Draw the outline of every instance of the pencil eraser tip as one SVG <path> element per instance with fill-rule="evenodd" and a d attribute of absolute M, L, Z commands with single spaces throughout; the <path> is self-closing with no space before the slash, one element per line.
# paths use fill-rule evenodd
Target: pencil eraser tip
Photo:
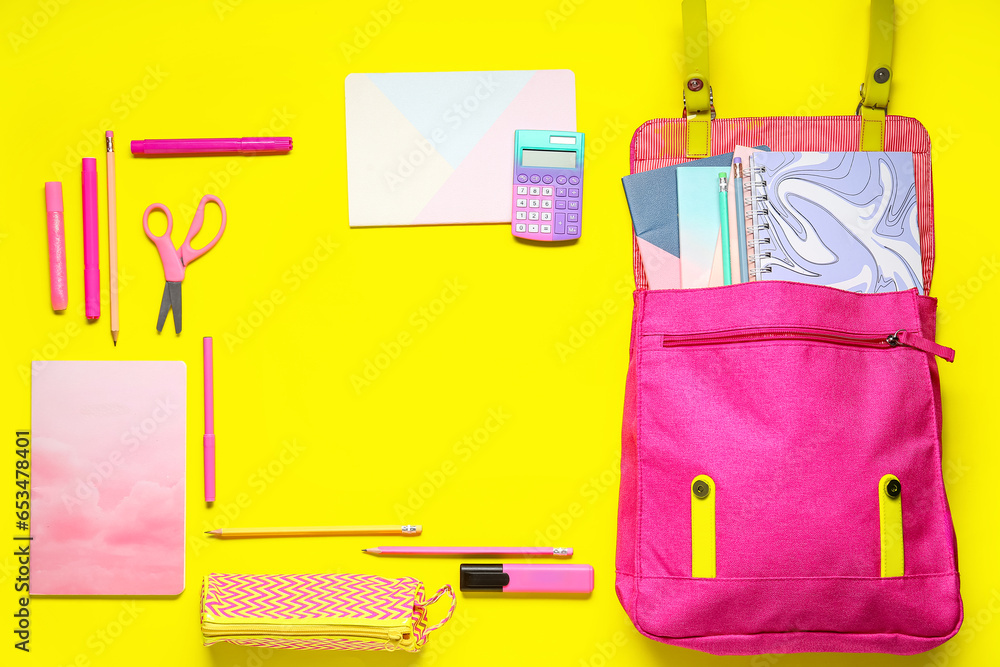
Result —
<path fill-rule="evenodd" d="M 63 203 L 62 186 L 61 182 L 45 182 L 45 189 L 46 209 L 50 212 L 63 212 Z"/>

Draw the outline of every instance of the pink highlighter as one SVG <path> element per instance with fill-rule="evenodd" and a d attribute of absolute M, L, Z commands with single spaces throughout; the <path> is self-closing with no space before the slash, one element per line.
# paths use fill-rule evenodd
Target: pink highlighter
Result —
<path fill-rule="evenodd" d="M 580 564 L 461 564 L 460 569 L 460 590 L 466 592 L 543 593 L 592 593 L 594 584 L 594 573 L 592 565 Z"/>
<path fill-rule="evenodd" d="M 85 309 L 87 319 L 96 321 L 100 316 L 100 282 L 97 181 L 96 158 L 86 157 L 82 159 L 82 194 L 83 216 L 84 272 Z"/>
<path fill-rule="evenodd" d="M 292 150 L 292 137 L 244 137 L 238 138 L 177 139 L 132 140 L 131 145 L 131 153 L 136 156 L 157 155 L 175 155 L 188 156 L 218 154 L 242 154 L 246 155 L 287 153 Z"/>
<path fill-rule="evenodd" d="M 48 243 L 50 280 L 50 296 L 52 308 L 57 311 L 65 310 L 68 305 L 68 287 L 67 278 L 63 196 L 61 182 L 45 182 L 45 194 L 47 217 Z"/>

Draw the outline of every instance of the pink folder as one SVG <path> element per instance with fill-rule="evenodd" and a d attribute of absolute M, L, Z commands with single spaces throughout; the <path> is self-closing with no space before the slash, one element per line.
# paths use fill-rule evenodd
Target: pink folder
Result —
<path fill-rule="evenodd" d="M 180 361 L 34 361 L 32 371 L 31 595 L 178 595 L 184 588 L 186 366 Z"/>

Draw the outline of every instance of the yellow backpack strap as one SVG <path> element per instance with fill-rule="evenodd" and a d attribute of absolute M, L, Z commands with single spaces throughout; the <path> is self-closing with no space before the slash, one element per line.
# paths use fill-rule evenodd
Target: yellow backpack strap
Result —
<path fill-rule="evenodd" d="M 894 7 L 893 0 L 871 0 L 868 55 L 865 72 L 865 78 L 860 88 L 861 99 L 856 113 L 861 116 L 861 125 L 859 143 L 859 149 L 863 151 L 882 151 L 884 144 L 884 129 L 892 74 L 891 70 L 894 29 Z"/>
<path fill-rule="evenodd" d="M 686 124 L 686 144 L 685 155 L 689 158 L 707 157 L 710 153 L 711 135 L 711 121 L 715 114 L 709 77 L 709 63 L 708 44 L 710 36 L 708 29 L 706 0 L 682 0 L 682 16 L 684 36 L 684 62 L 685 66 L 683 95 Z"/>

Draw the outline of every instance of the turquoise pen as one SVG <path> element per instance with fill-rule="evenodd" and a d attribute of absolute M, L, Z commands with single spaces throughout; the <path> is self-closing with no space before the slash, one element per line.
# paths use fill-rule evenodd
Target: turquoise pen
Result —
<path fill-rule="evenodd" d="M 731 269 L 730 236 L 728 215 L 727 174 L 721 171 L 719 174 L 720 183 L 719 201 L 721 224 L 723 272 L 724 285 L 732 285 Z"/>
<path fill-rule="evenodd" d="M 748 271 L 747 240 L 744 201 L 743 170 L 742 160 L 737 156 L 734 160 L 734 188 L 737 218 L 739 266 L 741 283 L 748 282 Z"/>

